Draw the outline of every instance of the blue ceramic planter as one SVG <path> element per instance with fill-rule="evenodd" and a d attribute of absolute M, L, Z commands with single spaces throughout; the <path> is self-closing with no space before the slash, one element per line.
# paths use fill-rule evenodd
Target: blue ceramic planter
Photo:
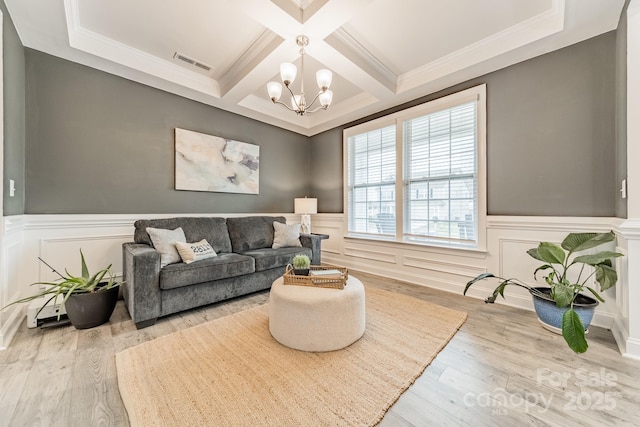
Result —
<path fill-rule="evenodd" d="M 562 334 L 562 316 L 568 307 L 559 308 L 553 300 L 549 297 L 545 297 L 532 293 L 534 308 L 539 319 L 544 327 L 554 332 Z M 590 297 L 580 294 L 576 299 L 574 305 L 574 309 L 580 318 L 586 330 L 587 330 L 592 320 L 598 301 Z M 535 288 L 535 289 L 549 296 L 550 288 L 542 287 Z"/>

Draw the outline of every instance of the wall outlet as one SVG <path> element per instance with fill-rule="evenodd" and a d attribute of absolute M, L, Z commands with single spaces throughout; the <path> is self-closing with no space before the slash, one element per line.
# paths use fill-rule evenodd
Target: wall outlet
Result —
<path fill-rule="evenodd" d="M 15 181 L 12 179 L 10 179 L 9 185 L 10 183 L 9 190 L 9 195 L 10 197 L 14 197 L 15 195 Z"/>
<path fill-rule="evenodd" d="M 620 190 L 622 199 L 625 199 L 627 196 L 627 192 L 626 179 L 623 179 L 622 181 L 621 188 Z"/>

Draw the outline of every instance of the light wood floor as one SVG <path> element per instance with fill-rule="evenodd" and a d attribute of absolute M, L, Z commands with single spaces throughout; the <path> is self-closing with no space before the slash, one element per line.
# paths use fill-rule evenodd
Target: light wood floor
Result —
<path fill-rule="evenodd" d="M 468 312 L 468 320 L 417 381 L 397 401 L 380 424 L 386 426 L 640 426 L 640 362 L 622 358 L 610 332 L 601 328 L 592 327 L 588 336 L 590 347 L 586 354 L 576 355 L 565 346 L 562 337 L 548 332 L 540 327 L 533 313 L 517 309 L 485 304 L 480 300 L 386 279 L 358 272 L 352 272 L 367 285 L 399 292 Z M 118 391 L 114 359 L 114 353 L 148 340 L 267 302 L 267 291 L 167 317 L 151 327 L 137 331 L 121 300 L 108 324 L 88 330 L 77 330 L 70 326 L 46 329 L 29 329 L 23 324 L 8 350 L 0 352 L 0 426 L 128 426 L 128 418 Z"/>

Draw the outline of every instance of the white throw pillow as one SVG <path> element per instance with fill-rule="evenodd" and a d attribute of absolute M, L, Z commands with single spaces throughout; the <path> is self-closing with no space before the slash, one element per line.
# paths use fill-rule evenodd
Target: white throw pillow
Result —
<path fill-rule="evenodd" d="M 186 237 L 181 227 L 174 230 L 162 229 L 147 227 L 146 230 L 150 237 L 154 247 L 160 254 L 161 258 L 161 268 L 173 263 L 181 262 L 181 259 L 176 248 L 176 242 L 181 242 L 186 243 Z"/>
<path fill-rule="evenodd" d="M 302 247 L 301 243 L 299 239 L 300 235 L 300 224 L 293 224 L 289 225 L 285 224 L 276 221 L 273 222 L 274 230 L 274 239 L 272 247 L 275 249 L 285 247 Z"/>
<path fill-rule="evenodd" d="M 208 243 L 206 239 L 200 241 L 195 243 L 188 243 L 176 242 L 176 248 L 184 263 L 189 264 L 195 261 L 203 260 L 209 258 L 216 257 L 217 255 L 212 246 Z"/>

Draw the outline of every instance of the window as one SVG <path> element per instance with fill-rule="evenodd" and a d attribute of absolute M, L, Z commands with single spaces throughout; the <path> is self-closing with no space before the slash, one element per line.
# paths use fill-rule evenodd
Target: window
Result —
<path fill-rule="evenodd" d="M 379 239 L 457 247 L 484 249 L 484 226 L 486 213 L 485 166 L 485 86 L 483 85 L 345 130 L 346 187 L 346 204 L 349 235 Z"/>
<path fill-rule="evenodd" d="M 350 138 L 348 157 L 354 160 L 349 163 L 350 189 L 348 195 L 351 215 L 349 217 L 349 230 L 358 233 L 370 234 L 395 235 L 395 223 L 393 219 L 395 212 L 396 160 L 395 126 L 389 126 L 374 130 Z"/>

